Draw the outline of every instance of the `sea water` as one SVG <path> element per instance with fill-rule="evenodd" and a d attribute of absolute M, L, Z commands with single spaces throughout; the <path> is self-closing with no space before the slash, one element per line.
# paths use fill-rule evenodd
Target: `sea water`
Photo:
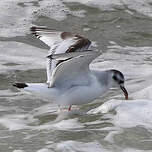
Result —
<path fill-rule="evenodd" d="M 21 0 L 0 0 L 0 6 L 1 13 L 0 16 L 0 94 L 0 152 L 79 152 L 77 151 L 86 152 L 152 152 L 152 27 L 152 0 L 95 0 Z M 95 100 L 94 102 L 74 108 L 71 112 L 63 111 L 59 111 L 57 105 L 45 99 L 35 96 L 28 92 L 18 90 L 11 86 L 13 82 L 45 82 L 46 78 L 45 61 L 49 47 L 30 35 L 29 28 L 34 25 L 39 26 L 44 26 L 61 31 L 66 31 L 75 32 L 88 38 L 93 42 L 93 49 L 97 49 L 102 51 L 102 55 L 95 61 L 91 64 L 91 68 L 102 70 L 109 69 L 116 69 L 123 72 L 126 80 L 125 85 L 129 93 L 129 100 L 125 102 L 123 94 L 119 89 L 112 89 L 106 95 Z"/>

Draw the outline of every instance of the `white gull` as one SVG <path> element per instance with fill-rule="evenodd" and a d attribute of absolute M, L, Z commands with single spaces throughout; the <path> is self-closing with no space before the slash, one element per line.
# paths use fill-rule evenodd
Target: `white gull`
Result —
<path fill-rule="evenodd" d="M 87 50 L 91 42 L 87 39 L 81 36 L 67 32 L 59 32 L 51 30 L 44 28 L 32 27 L 31 30 L 33 33 L 38 38 L 50 46 L 50 50 L 47 59 L 47 83 L 14 83 L 13 85 L 19 88 L 24 88 L 24 89 L 39 95 L 41 95 L 49 99 L 59 105 L 68 105 L 70 110 L 72 105 L 79 105 L 88 103 L 101 96 L 107 92 L 111 88 L 121 88 L 124 93 L 126 99 L 128 99 L 128 93 L 124 86 L 124 78 L 123 74 L 119 71 L 114 69 L 103 71 L 94 70 L 90 70 L 89 65 L 94 59 L 101 55 L 100 51 Z"/>

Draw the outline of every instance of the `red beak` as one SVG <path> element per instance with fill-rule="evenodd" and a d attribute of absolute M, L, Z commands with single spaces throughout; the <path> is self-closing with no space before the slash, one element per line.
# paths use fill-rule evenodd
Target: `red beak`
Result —
<path fill-rule="evenodd" d="M 125 99 L 128 100 L 128 93 L 125 87 L 124 86 L 120 86 L 120 87 L 123 92 L 125 96 Z"/>

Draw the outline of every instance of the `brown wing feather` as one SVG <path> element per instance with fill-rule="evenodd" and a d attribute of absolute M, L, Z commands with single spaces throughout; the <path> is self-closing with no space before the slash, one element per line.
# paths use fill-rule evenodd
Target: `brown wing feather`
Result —
<path fill-rule="evenodd" d="M 81 36 L 77 35 L 74 36 L 77 41 L 75 42 L 77 43 L 75 43 L 69 47 L 69 48 L 66 52 L 66 53 L 71 52 L 75 52 L 76 50 L 81 51 L 79 50 L 83 49 L 87 50 L 91 43 L 91 41 Z"/>

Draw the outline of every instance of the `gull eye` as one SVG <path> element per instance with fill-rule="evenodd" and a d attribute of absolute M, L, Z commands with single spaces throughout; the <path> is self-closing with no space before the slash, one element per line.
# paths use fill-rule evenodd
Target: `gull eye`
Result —
<path fill-rule="evenodd" d="M 118 79 L 116 75 L 113 75 L 113 79 L 117 81 Z"/>

